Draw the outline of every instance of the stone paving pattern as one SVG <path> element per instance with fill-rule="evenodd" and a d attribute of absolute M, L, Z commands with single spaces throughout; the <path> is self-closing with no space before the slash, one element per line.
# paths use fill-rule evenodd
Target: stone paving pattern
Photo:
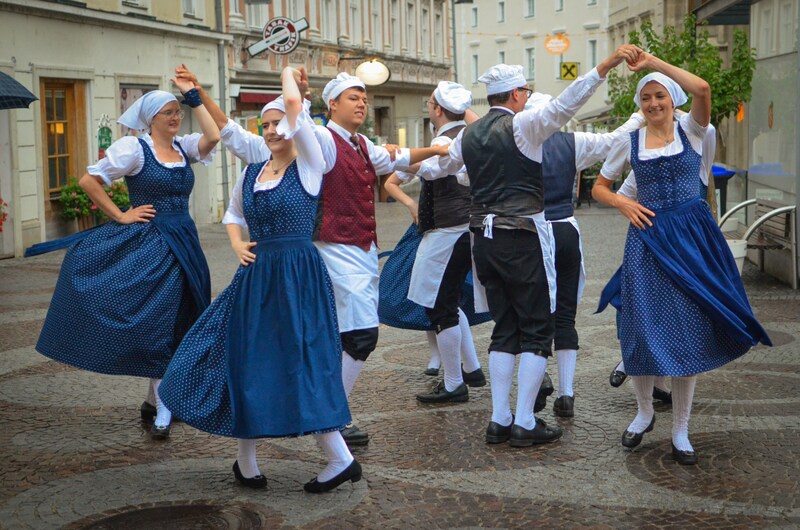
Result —
<path fill-rule="evenodd" d="M 555 444 L 523 449 L 484 444 L 483 434 L 491 412 L 490 386 L 470 389 L 469 403 L 439 406 L 419 405 L 413 397 L 434 382 L 422 374 L 428 358 L 424 334 L 382 327 L 379 347 L 367 363 L 351 397 L 354 419 L 373 436 L 368 447 L 353 449 L 364 468 L 364 480 L 315 497 L 304 493 L 301 488 L 325 462 L 311 438 L 260 441 L 259 462 L 269 481 L 267 490 L 254 491 L 238 486 L 230 469 L 236 454 L 236 441 L 206 434 L 176 422 L 168 442 L 152 441 L 138 420 L 138 409 L 147 388 L 144 380 L 92 374 L 48 360 L 34 350 L 64 252 L 22 260 L 0 260 L 0 494 L 0 528 L 110 529 L 115 528 L 521 528 L 530 526 L 612 528 L 787 528 L 800 526 L 800 380 L 796 339 L 800 336 L 800 295 L 747 264 L 743 278 L 756 314 L 772 336 L 775 348 L 758 347 L 740 360 L 699 378 L 690 433 L 701 462 L 695 467 L 681 467 L 670 458 L 670 407 L 657 404 L 655 428 L 632 453 L 621 448 L 619 437 L 636 412 L 630 382 L 615 390 L 608 385 L 608 374 L 620 356 L 612 312 L 593 315 L 601 289 L 620 262 L 627 223 L 615 210 L 594 207 L 577 210 L 587 259 L 588 286 L 577 318 L 581 343 L 575 380 L 576 416 L 568 421 L 552 417 L 552 398 L 542 416 L 564 428 L 564 437 Z M 210 262 L 214 295 L 225 287 L 237 267 L 222 225 L 199 226 L 202 244 Z M 378 204 L 379 238 L 383 249 L 392 249 L 409 223 L 405 208 L 397 204 Z M 491 323 L 472 328 L 485 372 Z M 556 364 L 552 359 L 548 371 L 557 380 Z"/>

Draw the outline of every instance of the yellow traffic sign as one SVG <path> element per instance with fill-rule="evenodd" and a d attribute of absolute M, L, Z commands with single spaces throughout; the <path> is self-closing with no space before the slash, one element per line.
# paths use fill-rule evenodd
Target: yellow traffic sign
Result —
<path fill-rule="evenodd" d="M 561 62 L 560 65 L 560 80 L 575 80 L 578 75 L 578 67 L 579 63 L 575 62 Z"/>

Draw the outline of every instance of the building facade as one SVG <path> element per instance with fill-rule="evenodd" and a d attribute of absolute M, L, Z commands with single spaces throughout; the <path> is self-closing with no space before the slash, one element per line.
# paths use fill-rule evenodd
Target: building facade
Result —
<path fill-rule="evenodd" d="M 72 179 L 80 178 L 99 157 L 98 126 L 104 114 L 111 119 L 113 140 L 126 133 L 114 121 L 136 97 L 151 89 L 162 89 L 178 94 L 169 81 L 179 63 L 191 64 L 215 96 L 219 87 L 220 44 L 232 39 L 217 30 L 217 19 L 215 2 L 202 0 L 163 1 L 157 0 L 87 0 L 83 2 L 53 2 L 37 0 L 0 0 L 0 71 L 12 77 L 40 98 L 25 109 L 0 110 L 0 194 L 9 205 L 9 217 L 0 234 L 0 256 L 21 256 L 30 245 L 64 236 L 77 230 L 75 221 L 64 221 L 60 215 L 60 190 Z M 191 202 L 192 216 L 201 223 L 217 220 L 219 160 L 211 166 L 195 165 L 196 183 Z M 183 126 L 185 133 L 197 129 L 188 113 Z"/>
<path fill-rule="evenodd" d="M 484 88 L 477 78 L 490 67 L 498 63 L 521 64 L 530 87 L 536 91 L 557 96 L 571 81 L 561 79 L 561 63 L 577 63 L 577 68 L 572 70 L 579 75 L 587 73 L 610 53 L 606 31 L 609 0 L 476 0 L 472 3 L 456 4 L 455 9 L 456 26 L 455 53 L 457 64 L 457 81 L 473 91 L 473 108 L 481 115 L 489 109 Z M 599 89 L 581 110 L 579 115 L 595 113 L 606 107 L 606 86 Z M 550 53 L 545 46 L 546 38 L 563 33 L 570 42 L 569 48 L 561 54 Z"/>

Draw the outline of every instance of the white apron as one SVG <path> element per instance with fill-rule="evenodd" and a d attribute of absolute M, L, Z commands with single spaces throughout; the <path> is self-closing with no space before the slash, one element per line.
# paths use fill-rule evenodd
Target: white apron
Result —
<path fill-rule="evenodd" d="M 355 330 L 379 327 L 378 308 L 378 288 L 379 282 L 377 248 L 373 243 L 369 251 L 365 251 L 357 246 L 316 241 L 314 243 L 325 263 L 332 282 L 336 304 L 338 323 L 340 333 Z"/>
<path fill-rule="evenodd" d="M 425 233 L 419 245 L 412 270 L 407 298 L 413 302 L 427 308 L 433 308 L 435 303 L 446 267 L 451 257 L 455 243 L 463 234 L 468 232 L 468 223 L 458 226 L 432 230 Z"/>
<path fill-rule="evenodd" d="M 553 223 L 568 222 L 574 227 L 578 235 L 579 241 L 579 248 L 581 264 L 577 294 L 576 305 L 579 304 L 584 290 L 586 278 L 581 236 L 579 227 L 577 221 L 574 216 L 570 216 L 570 217 L 553 221 L 548 221 L 548 225 Z M 555 246 L 555 240 L 553 236 L 552 227 L 550 227 L 549 230 L 550 237 Z M 555 248 L 553 254 L 553 266 L 555 270 Z M 552 291 L 553 287 L 551 284 L 551 298 L 553 295 Z"/>

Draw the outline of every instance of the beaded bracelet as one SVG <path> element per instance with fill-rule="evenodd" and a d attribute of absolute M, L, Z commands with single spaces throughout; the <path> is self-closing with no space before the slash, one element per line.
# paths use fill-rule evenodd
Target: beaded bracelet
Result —
<path fill-rule="evenodd" d="M 195 108 L 203 104 L 199 92 L 196 88 L 194 88 L 183 94 L 184 98 L 184 104 L 185 104 L 192 108 Z"/>

